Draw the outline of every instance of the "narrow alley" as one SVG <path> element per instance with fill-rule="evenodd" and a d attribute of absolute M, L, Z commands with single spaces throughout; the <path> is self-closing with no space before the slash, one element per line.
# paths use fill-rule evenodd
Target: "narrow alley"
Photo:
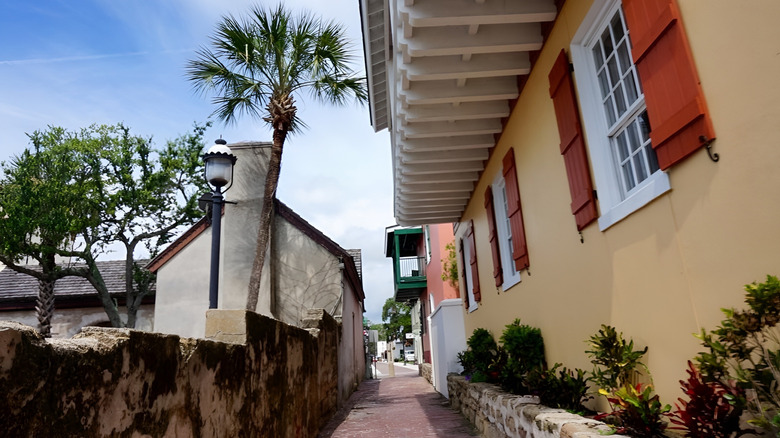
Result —
<path fill-rule="evenodd" d="M 395 377 L 389 376 L 387 363 L 377 363 L 378 379 L 364 381 L 342 409 L 332 418 L 320 433 L 319 438 L 385 437 L 412 438 L 424 437 L 457 438 L 480 436 L 458 411 L 451 409 L 448 400 L 440 394 L 422 377 L 418 375 L 417 366 L 406 366 L 395 364 Z"/>

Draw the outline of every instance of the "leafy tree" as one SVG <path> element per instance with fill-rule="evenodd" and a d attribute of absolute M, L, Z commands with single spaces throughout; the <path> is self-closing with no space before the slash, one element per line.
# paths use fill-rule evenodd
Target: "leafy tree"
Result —
<path fill-rule="evenodd" d="M 380 336 L 389 341 L 396 340 L 403 340 L 406 332 L 411 329 L 411 307 L 408 303 L 402 302 L 398 302 L 393 298 L 388 298 L 385 303 L 382 310 L 382 319 L 384 322 L 384 332 L 380 332 Z"/>
<path fill-rule="evenodd" d="M 4 216 L 0 223 L 0 260 L 13 270 L 34 276 L 51 287 L 46 287 L 47 298 L 53 306 L 53 281 L 68 275 L 82 276 L 95 288 L 112 325 L 134 327 L 138 310 L 153 278 L 135 262 L 136 249 L 142 244 L 153 257 L 170 240 L 178 228 L 193 223 L 201 214 L 197 209 L 197 196 L 205 188 L 200 153 L 203 148 L 202 136 L 207 126 L 195 126 L 193 132 L 170 142 L 162 150 L 153 150 L 150 139 L 131 135 L 129 129 L 120 124 L 113 126 L 93 126 L 75 133 L 54 127 L 30 136 L 33 146 L 4 167 L 4 179 L 0 184 L 0 203 Z M 110 295 L 95 260 L 117 242 L 125 248 L 127 320 L 123 322 L 116 303 Z M 54 262 L 56 256 L 68 257 L 84 263 L 83 267 L 59 267 Z M 32 257 L 42 266 L 39 270 L 27 268 L 21 263 L 25 257 Z"/>
<path fill-rule="evenodd" d="M 331 22 L 324 22 L 305 13 L 296 18 L 280 4 L 274 9 L 253 8 L 247 18 L 223 17 L 211 41 L 212 49 L 202 48 L 188 65 L 188 76 L 198 92 L 214 92 L 213 102 L 218 106 L 214 114 L 226 123 L 232 123 L 243 114 L 258 118 L 270 124 L 273 130 L 273 145 L 264 187 L 264 196 L 258 230 L 255 257 L 248 287 L 247 309 L 254 311 L 257 305 L 261 277 L 269 238 L 272 208 L 279 177 L 283 148 L 288 133 L 297 132 L 303 123 L 298 119 L 294 99 L 295 94 L 307 89 L 320 101 L 335 104 L 343 104 L 352 98 L 360 102 L 367 101 L 365 79 L 356 77 L 349 65 L 352 58 L 341 26 Z"/>
<path fill-rule="evenodd" d="M 45 132 L 36 132 L 29 136 L 33 149 L 27 149 L 19 156 L 13 158 L 9 164 L 3 163 L 3 178 L 0 184 L 0 261 L 12 269 L 35 277 L 39 283 L 39 293 L 36 306 L 40 332 L 46 337 L 50 336 L 51 320 L 54 309 L 54 287 L 56 280 L 68 275 L 87 274 L 82 270 L 57 266 L 55 259 L 59 249 L 64 248 L 76 234 L 97 224 L 97 203 L 90 196 L 94 189 L 91 182 L 96 171 L 81 148 L 75 147 L 76 140 L 62 128 L 51 128 Z M 29 269 L 17 264 L 25 258 L 33 258 L 41 269 Z"/>

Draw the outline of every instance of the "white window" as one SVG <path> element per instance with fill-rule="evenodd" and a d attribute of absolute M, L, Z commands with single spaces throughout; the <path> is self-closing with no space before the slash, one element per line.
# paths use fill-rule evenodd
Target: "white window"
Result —
<path fill-rule="evenodd" d="M 468 239 L 462 239 L 461 243 L 463 250 L 463 267 L 464 277 L 466 280 L 465 290 L 468 295 L 468 312 L 472 312 L 478 308 L 478 304 L 475 299 L 473 291 L 474 289 L 474 281 L 471 266 L 469 262 L 471 259 L 471 255 L 475 248 L 471 248 L 471 244 Z"/>
<path fill-rule="evenodd" d="M 631 43 L 620 1 L 612 0 L 596 0 L 573 40 L 571 50 L 576 82 L 581 104 L 585 133 L 590 150 L 601 211 L 599 222 L 601 231 L 608 228 L 670 189 L 668 175 L 659 169 L 657 158 L 650 142 L 649 134 L 650 128 L 640 80 L 631 56 Z"/>
<path fill-rule="evenodd" d="M 512 235 L 510 221 L 508 215 L 508 202 L 506 190 L 506 186 L 503 174 L 499 172 L 498 176 L 492 185 L 494 213 L 496 220 L 496 225 L 499 244 L 499 252 L 503 274 L 503 282 L 502 287 L 504 291 L 521 281 L 520 273 L 516 270 L 514 261 L 512 255 Z"/>

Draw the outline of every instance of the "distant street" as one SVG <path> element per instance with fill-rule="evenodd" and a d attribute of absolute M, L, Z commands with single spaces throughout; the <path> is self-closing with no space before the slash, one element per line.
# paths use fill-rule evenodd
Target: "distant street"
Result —
<path fill-rule="evenodd" d="M 379 379 L 364 381 L 348 401 L 347 405 L 336 414 L 320 433 L 319 438 L 385 437 L 412 438 L 423 437 L 458 438 L 480 436 L 460 413 L 450 408 L 448 400 L 440 394 L 423 378 L 419 376 L 416 365 L 394 365 L 395 377 L 389 377 L 388 364 L 380 362 L 376 366 Z"/>

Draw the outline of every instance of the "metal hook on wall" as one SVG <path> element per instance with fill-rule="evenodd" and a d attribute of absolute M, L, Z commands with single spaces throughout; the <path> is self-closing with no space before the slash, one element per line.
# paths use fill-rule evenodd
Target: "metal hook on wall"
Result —
<path fill-rule="evenodd" d="M 699 136 L 699 141 L 703 144 L 707 151 L 709 158 L 714 162 L 718 162 L 720 158 L 718 153 L 714 153 L 711 149 L 714 139 L 708 139 L 705 135 Z"/>

